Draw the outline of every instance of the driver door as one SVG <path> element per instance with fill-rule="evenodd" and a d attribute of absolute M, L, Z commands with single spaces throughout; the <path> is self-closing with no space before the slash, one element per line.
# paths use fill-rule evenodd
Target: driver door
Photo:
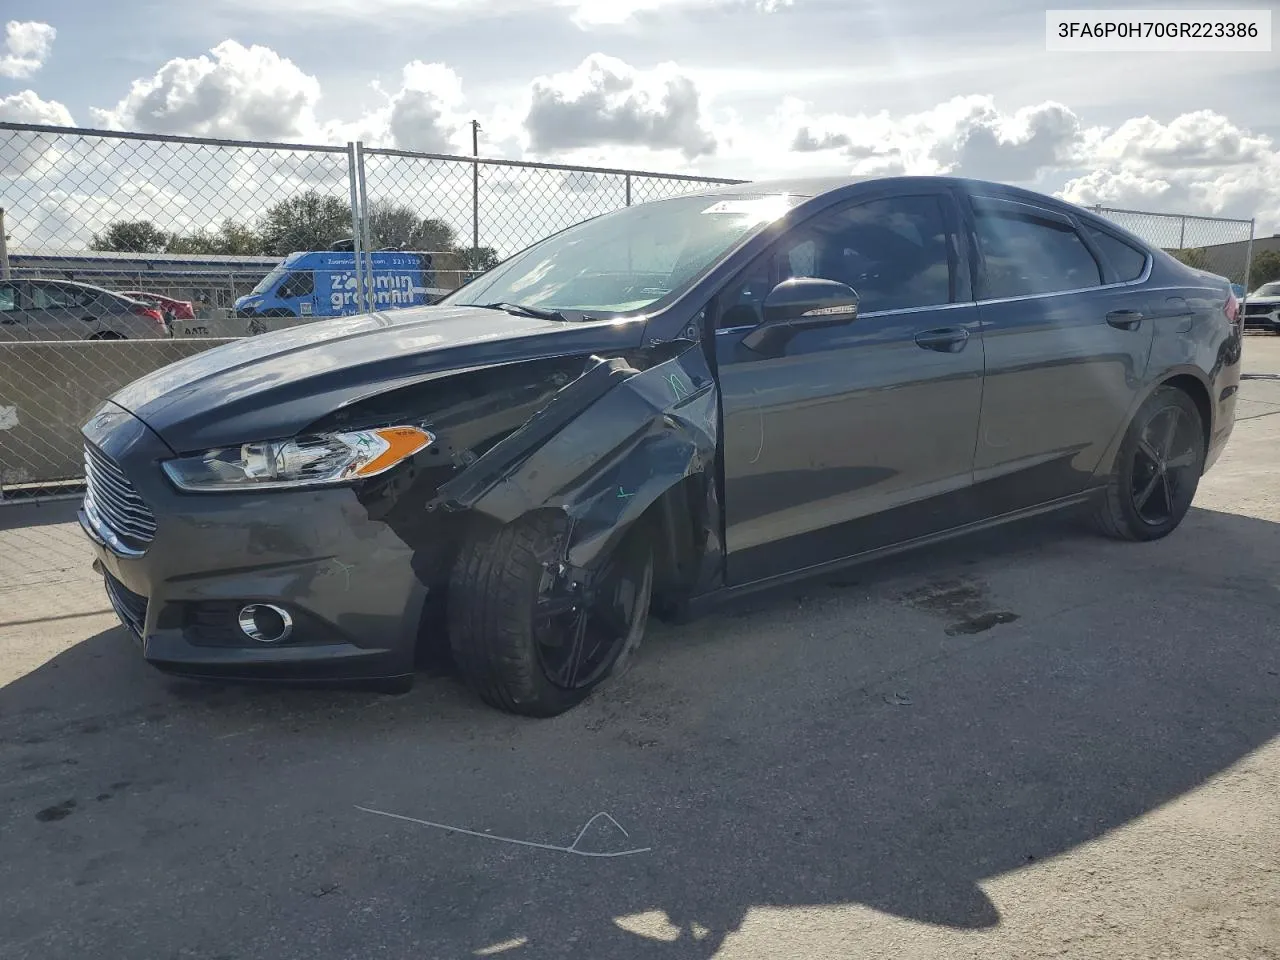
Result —
<path fill-rule="evenodd" d="M 950 192 L 925 190 L 877 196 L 823 212 L 788 232 L 717 297 L 715 345 L 723 410 L 723 452 L 727 585 L 739 585 L 845 558 L 967 522 L 985 367 L 980 323 L 972 300 L 967 246 L 961 239 L 959 211 Z M 778 281 L 797 276 L 811 276 L 848 283 L 860 295 L 859 318 L 844 325 L 799 330 L 776 355 L 762 356 L 743 345 L 743 337 L 760 322 L 764 298 Z"/>

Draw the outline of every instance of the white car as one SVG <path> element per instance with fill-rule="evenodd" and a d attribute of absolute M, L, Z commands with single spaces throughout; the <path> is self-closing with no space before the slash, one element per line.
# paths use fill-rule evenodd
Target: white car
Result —
<path fill-rule="evenodd" d="M 1263 284 L 1246 298 L 1244 314 L 1244 325 L 1246 329 L 1255 328 L 1269 330 L 1274 333 L 1280 333 L 1280 280 Z"/>

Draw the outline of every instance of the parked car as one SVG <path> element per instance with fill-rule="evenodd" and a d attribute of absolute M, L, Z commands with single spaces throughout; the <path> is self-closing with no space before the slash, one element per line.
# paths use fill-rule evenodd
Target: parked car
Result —
<path fill-rule="evenodd" d="M 194 320 L 196 317 L 193 303 L 158 294 L 141 291 L 122 291 L 122 295 L 157 308 L 161 311 L 167 321 L 171 324 L 176 320 Z"/>
<path fill-rule="evenodd" d="M 1246 329 L 1253 328 L 1268 330 L 1273 333 L 1280 334 L 1280 281 L 1262 284 L 1245 299 L 1244 310 L 1244 325 Z"/>
<path fill-rule="evenodd" d="M 1241 350 L 1235 300 L 1225 279 L 1187 267 L 1091 212 L 1023 189 L 942 177 L 752 183 L 638 205 L 590 220 L 545 239 L 432 306 L 316 323 L 217 347 L 148 375 L 115 395 L 84 427 L 89 480 L 81 518 L 116 609 L 156 668 L 193 677 L 410 682 L 417 645 L 446 635 L 459 671 L 490 705 L 544 717 L 568 710 L 632 659 L 650 615 L 690 616 L 718 600 L 1048 511 L 1088 505 L 1101 531 L 1122 540 L 1153 541 L 1175 530 L 1232 431 Z"/>
<path fill-rule="evenodd" d="M 248 331 L 253 335 L 266 332 L 270 327 L 265 321 L 274 318 L 312 318 L 350 315 L 358 312 L 355 255 L 348 251 L 311 251 L 292 253 L 248 294 L 235 300 L 236 316 L 250 320 Z M 426 305 L 439 298 L 433 295 L 434 274 L 432 254 L 394 251 L 376 251 L 367 255 L 374 276 L 367 283 L 372 292 L 375 306 L 379 310 Z"/>
<path fill-rule="evenodd" d="M 105 289 L 82 283 L 49 279 L 32 278 L 0 281 L 0 340 L 60 340 L 153 339 L 170 336 L 163 315 L 156 307 Z"/>

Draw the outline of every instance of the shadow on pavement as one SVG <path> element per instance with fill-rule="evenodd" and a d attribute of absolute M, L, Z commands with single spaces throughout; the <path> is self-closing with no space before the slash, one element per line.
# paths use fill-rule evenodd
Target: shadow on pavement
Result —
<path fill-rule="evenodd" d="M 679 628 L 661 628 L 631 674 L 569 715 L 539 724 L 484 710 L 450 677 L 424 677 L 408 696 L 207 686 L 165 679 L 138 662 L 122 630 L 102 632 L 0 690 L 0 768 L 13 771 L 0 796 L 0 928 L 15 956 L 57 956 L 62 942 L 94 946 L 96 955 L 295 956 L 395 955 L 537 957 L 712 957 L 753 908 L 858 904 L 909 920 L 956 929 L 986 929 L 1002 922 L 982 883 L 1098 839 L 1204 783 L 1280 732 L 1275 567 L 1259 572 L 1253 558 L 1274 556 L 1280 528 L 1264 521 L 1196 510 L 1183 531 L 1159 545 L 1116 545 L 1075 537 L 1050 520 L 851 573 L 836 585 L 806 584 Z M 944 591 L 968 570 L 1019 614 L 975 635 L 953 634 L 901 584 L 923 578 Z M 645 854 L 594 859 L 474 837 L 357 811 L 357 805 L 527 841 L 566 846 L 593 813 L 608 812 L 630 835 L 599 825 L 580 847 L 604 853 L 643 846 Z M 162 916 L 181 907 L 181 922 L 135 925 L 130 910 Z M 1021 576 L 1042 584 L 1043 598 L 1008 595 Z"/>

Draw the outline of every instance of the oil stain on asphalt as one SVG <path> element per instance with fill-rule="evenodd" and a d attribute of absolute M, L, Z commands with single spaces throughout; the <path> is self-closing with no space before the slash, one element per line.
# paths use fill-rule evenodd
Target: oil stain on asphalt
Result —
<path fill-rule="evenodd" d="M 932 582 L 901 595 L 899 599 L 912 607 L 951 620 L 945 631 L 948 636 L 970 635 L 983 632 L 1001 624 L 1011 623 L 1019 619 L 1018 614 L 1008 611 L 991 609 L 985 585 L 977 579 L 962 578 Z"/>

